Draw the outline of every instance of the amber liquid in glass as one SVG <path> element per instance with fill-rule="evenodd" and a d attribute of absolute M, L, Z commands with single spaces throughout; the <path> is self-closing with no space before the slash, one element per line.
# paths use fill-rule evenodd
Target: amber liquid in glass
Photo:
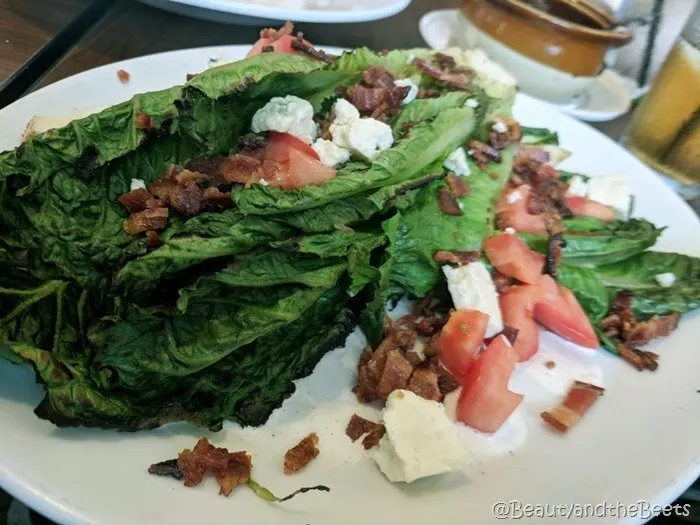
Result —
<path fill-rule="evenodd" d="M 626 141 L 629 149 L 643 161 L 659 172 L 683 184 L 696 185 L 700 184 L 700 50 L 682 37 L 675 45 L 655 79 L 651 90 L 645 97 L 632 120 Z"/>

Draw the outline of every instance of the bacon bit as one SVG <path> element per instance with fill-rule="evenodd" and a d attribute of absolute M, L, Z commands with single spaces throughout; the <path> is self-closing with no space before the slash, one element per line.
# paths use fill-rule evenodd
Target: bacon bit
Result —
<path fill-rule="evenodd" d="M 137 112 L 135 115 L 135 127 L 142 130 L 146 131 L 150 131 L 152 128 L 152 122 L 150 117 L 148 114 L 141 112 Z"/>
<path fill-rule="evenodd" d="M 131 76 L 129 72 L 123 69 L 118 69 L 117 74 L 119 81 L 123 84 L 125 84 L 129 82 Z"/>
<path fill-rule="evenodd" d="M 501 163 L 502 159 L 500 151 L 499 151 L 491 146 L 479 141 L 473 140 L 469 142 L 469 148 L 472 156 L 480 168 L 484 171 L 488 166 L 489 162 Z"/>
<path fill-rule="evenodd" d="M 163 241 L 160 237 L 158 232 L 153 230 L 148 230 L 150 231 L 146 231 L 146 246 L 150 249 L 154 249 L 159 247 L 163 245 Z"/>
<path fill-rule="evenodd" d="M 177 459 L 172 459 L 150 465 L 148 469 L 148 473 L 159 476 L 168 476 L 180 480 L 183 478 L 183 472 L 178 468 L 177 463 Z"/>
<path fill-rule="evenodd" d="M 266 28 L 261 30 L 259 34 L 261 39 L 267 39 L 274 42 L 286 35 L 291 35 L 294 30 L 294 24 L 290 21 L 286 21 L 284 25 L 280 29 L 276 30 L 271 28 Z"/>
<path fill-rule="evenodd" d="M 147 207 L 147 203 L 151 196 L 149 192 L 144 188 L 138 188 L 138 189 L 130 191 L 120 196 L 117 200 L 131 213 L 136 213 L 145 210 Z"/>
<path fill-rule="evenodd" d="M 284 458 L 284 474 L 289 475 L 298 471 L 305 467 L 314 459 L 319 455 L 318 443 L 319 439 L 316 433 L 311 433 L 303 439 L 296 445 L 287 451 Z"/>
<path fill-rule="evenodd" d="M 359 83 L 349 88 L 346 95 L 348 99 L 358 110 L 362 115 L 377 119 L 382 119 L 388 115 L 392 115 L 398 112 L 410 88 L 396 86 L 394 77 L 388 72 L 384 66 L 372 66 L 363 73 Z"/>
<path fill-rule="evenodd" d="M 545 411 L 540 414 L 542 419 L 553 428 L 560 432 L 565 433 L 578 423 L 583 416 L 604 392 L 603 388 L 580 381 L 576 381 L 570 389 L 565 399 L 560 405 L 549 411 Z"/>
<path fill-rule="evenodd" d="M 436 97 L 439 95 L 439 91 L 435 89 L 427 88 L 419 88 L 419 90 L 417 94 L 417 98 L 419 99 L 432 98 Z"/>
<path fill-rule="evenodd" d="M 429 76 L 435 79 L 439 80 L 444 72 L 440 68 L 428 63 L 424 59 L 415 58 L 412 63 L 423 72 Z"/>
<path fill-rule="evenodd" d="M 419 334 L 425 336 L 433 336 L 442 329 L 447 322 L 447 317 L 437 315 L 432 316 L 424 318 L 418 324 L 416 328 Z"/>
<path fill-rule="evenodd" d="M 507 132 L 500 133 L 490 128 L 488 134 L 488 141 L 491 146 L 498 150 L 502 150 L 510 145 L 519 143 L 523 135 L 521 125 L 515 120 L 511 118 L 507 119 L 499 119 L 507 128 Z"/>
<path fill-rule="evenodd" d="M 412 373 L 413 367 L 397 348 L 389 350 L 387 357 L 377 389 L 378 394 L 381 399 L 386 399 L 393 391 L 405 388 Z"/>
<path fill-rule="evenodd" d="M 149 230 L 161 230 L 166 227 L 169 213 L 167 208 L 159 208 L 155 209 L 147 209 L 133 214 L 123 222 L 123 228 L 126 233 L 131 235 L 145 232 Z"/>
<path fill-rule="evenodd" d="M 274 46 L 270 45 L 265 45 L 267 46 L 263 46 L 261 50 L 262 53 L 271 53 L 275 51 Z"/>
<path fill-rule="evenodd" d="M 434 261 L 440 264 L 465 265 L 477 261 L 482 253 L 478 251 L 451 252 L 449 251 L 437 251 L 433 257 Z"/>
<path fill-rule="evenodd" d="M 643 351 L 638 349 L 631 348 L 624 344 L 618 344 L 618 350 L 622 358 L 627 362 L 633 366 L 639 371 L 649 370 L 653 371 L 657 370 L 659 356 L 655 353 Z"/>
<path fill-rule="evenodd" d="M 442 53 L 437 52 L 434 56 L 434 60 L 439 67 L 444 70 L 448 70 L 452 69 L 456 67 L 456 63 L 453 57 Z"/>
<path fill-rule="evenodd" d="M 201 438 L 192 450 L 186 449 L 181 452 L 177 461 L 177 466 L 183 475 L 185 486 L 192 487 L 197 486 L 208 472 L 213 473 L 220 487 L 220 495 L 228 496 L 239 485 L 247 482 L 250 477 L 252 468 L 251 457 L 244 451 L 230 453 L 226 448 L 216 447 L 210 444 L 207 438 Z"/>
<path fill-rule="evenodd" d="M 442 69 L 438 65 L 430 64 L 422 59 L 416 58 L 412 63 L 427 75 L 443 83 L 447 84 L 454 89 L 469 92 L 468 85 L 471 76 L 464 70 L 449 72 Z"/>
<path fill-rule="evenodd" d="M 545 362 L 544 365 L 547 369 L 554 369 L 556 365 L 555 361 L 549 360 Z"/>
<path fill-rule="evenodd" d="M 250 183 L 253 176 L 253 182 L 259 181 L 262 176 L 263 163 L 255 157 L 240 153 L 223 159 L 220 166 L 221 173 L 225 181 L 243 184 Z"/>
<path fill-rule="evenodd" d="M 464 177 L 459 177 L 453 173 L 449 173 L 446 177 L 446 181 L 450 190 L 453 195 L 458 198 L 465 197 L 471 193 L 471 189 Z"/>
<path fill-rule="evenodd" d="M 547 251 L 545 259 L 545 264 L 544 273 L 551 276 L 552 278 L 556 279 L 558 275 L 558 268 L 561 263 L 562 249 L 567 245 L 562 233 L 557 233 L 549 236 L 547 244 Z"/>
<path fill-rule="evenodd" d="M 363 447 L 366 451 L 378 445 L 381 439 L 384 435 L 386 431 L 385 425 L 381 424 L 377 424 L 377 427 L 368 433 L 362 441 Z"/>
<path fill-rule="evenodd" d="M 442 186 L 437 189 L 437 197 L 440 210 L 447 215 L 456 216 L 462 216 L 463 212 L 459 206 L 459 204 L 454 195 L 446 187 Z"/>
<path fill-rule="evenodd" d="M 497 270 L 494 270 L 492 276 L 497 292 L 501 294 L 507 291 L 513 284 L 513 280 L 509 277 L 503 274 Z"/>
<path fill-rule="evenodd" d="M 406 389 L 425 399 L 435 401 L 441 401 L 443 397 L 438 384 L 438 374 L 433 370 L 427 367 L 419 367 L 414 370 L 407 384 Z"/>
<path fill-rule="evenodd" d="M 428 366 L 438 375 L 438 387 L 443 397 L 447 394 L 458 388 L 462 384 L 443 367 L 438 358 L 434 354 L 428 362 Z"/>
<path fill-rule="evenodd" d="M 498 335 L 503 335 L 507 339 L 511 345 L 515 344 L 519 331 L 519 329 L 508 325 L 504 325 L 504 330 Z"/>
<path fill-rule="evenodd" d="M 304 41 L 303 33 L 298 32 L 295 39 L 292 40 L 291 45 L 293 49 L 313 58 L 328 64 L 332 63 L 335 59 L 335 57 L 315 48 Z"/>
<path fill-rule="evenodd" d="M 356 414 L 353 414 L 346 428 L 346 435 L 354 442 L 356 441 L 365 434 L 375 429 L 379 424 L 366 419 Z"/>
<path fill-rule="evenodd" d="M 633 346 L 637 346 L 646 344 L 656 337 L 667 336 L 677 328 L 681 315 L 677 312 L 664 316 L 660 316 L 656 315 L 646 321 L 640 321 L 631 327 L 623 326 L 623 336 L 625 343 Z"/>
<path fill-rule="evenodd" d="M 431 292 L 416 302 L 413 308 L 413 315 L 417 317 L 420 316 L 430 316 L 434 314 L 431 307 L 434 299 L 433 293 Z"/>

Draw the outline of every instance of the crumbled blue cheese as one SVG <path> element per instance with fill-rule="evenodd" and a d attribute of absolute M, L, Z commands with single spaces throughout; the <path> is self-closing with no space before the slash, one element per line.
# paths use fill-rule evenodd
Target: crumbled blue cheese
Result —
<path fill-rule="evenodd" d="M 339 99 L 334 106 L 335 118 L 329 129 L 332 136 L 333 142 L 336 146 L 349 150 L 354 154 L 368 160 L 372 160 L 382 151 L 391 147 L 394 142 L 393 132 L 390 126 L 373 118 L 361 118 L 356 108 L 343 99 Z"/>
<path fill-rule="evenodd" d="M 318 139 L 312 146 L 312 148 L 319 156 L 320 161 L 325 165 L 333 168 L 349 161 L 350 157 L 350 151 L 340 147 L 328 140 L 322 139 Z"/>
<path fill-rule="evenodd" d="M 146 184 L 144 180 L 135 178 L 132 178 L 130 184 L 130 190 L 133 191 L 140 189 L 146 189 Z"/>
<path fill-rule="evenodd" d="M 403 100 L 401 105 L 405 105 L 415 100 L 417 97 L 419 90 L 419 86 L 414 82 L 410 79 L 407 78 L 395 80 L 394 84 L 398 87 L 406 87 L 410 88 L 409 92 Z"/>
<path fill-rule="evenodd" d="M 478 108 L 480 105 L 479 99 L 473 97 L 466 100 L 466 106 L 471 108 L 474 109 Z"/>
<path fill-rule="evenodd" d="M 289 95 L 283 98 L 279 97 L 272 98 L 266 105 L 256 112 L 252 120 L 252 132 L 259 133 L 265 131 L 274 131 L 291 134 L 309 144 L 313 143 L 318 134 L 317 126 L 313 119 L 314 113 L 313 106 L 307 101 L 298 97 Z"/>
<path fill-rule="evenodd" d="M 588 183 L 580 176 L 577 175 L 572 177 L 569 181 L 569 186 L 566 192 L 566 196 L 586 197 L 588 190 Z"/>
<path fill-rule="evenodd" d="M 454 173 L 459 176 L 467 176 L 471 173 L 467 158 L 466 152 L 463 147 L 459 147 L 450 154 L 445 160 L 443 165 L 445 169 Z"/>
<path fill-rule="evenodd" d="M 492 130 L 500 134 L 507 133 L 509 128 L 508 127 L 505 122 L 501 120 L 498 120 L 494 122 L 492 126 Z"/>
<path fill-rule="evenodd" d="M 661 287 L 667 288 L 672 286 L 676 283 L 676 278 L 675 274 L 669 272 L 655 275 L 655 278 Z"/>
<path fill-rule="evenodd" d="M 629 187 L 625 175 L 607 175 L 609 176 L 595 177 L 590 179 L 588 183 L 587 197 L 590 199 L 611 207 L 617 210 L 621 215 L 626 216 L 628 213 L 631 201 L 631 197 Z"/>
<path fill-rule="evenodd" d="M 380 469 L 390 481 L 410 483 L 420 478 L 440 474 L 461 468 L 469 461 L 469 454 L 454 425 L 447 416 L 442 404 L 424 399 L 409 391 L 403 390 L 396 390 L 389 395 L 383 413 L 383 418 L 386 431 L 378 446 L 370 450 L 370 454 Z"/>
<path fill-rule="evenodd" d="M 443 271 L 446 277 L 449 291 L 456 309 L 464 309 L 477 310 L 488 315 L 489 319 L 485 336 L 489 338 L 503 331 L 503 321 L 499 303 L 499 298 L 492 277 L 483 262 L 474 262 L 469 264 L 455 268 L 448 266 L 443 266 Z"/>
<path fill-rule="evenodd" d="M 506 229 L 505 227 L 504 233 L 511 235 L 513 235 L 517 233 L 515 229 L 511 227 L 507 227 Z"/>

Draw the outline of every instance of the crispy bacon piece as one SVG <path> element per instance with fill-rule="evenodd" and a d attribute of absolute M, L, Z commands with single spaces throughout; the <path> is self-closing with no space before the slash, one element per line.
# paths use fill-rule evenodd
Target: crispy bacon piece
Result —
<path fill-rule="evenodd" d="M 275 50 L 274 46 L 270 45 L 266 45 L 262 47 L 261 52 L 262 53 L 271 53 L 275 51 Z"/>
<path fill-rule="evenodd" d="M 558 274 L 558 268 L 561 263 L 562 249 L 566 246 L 566 242 L 561 232 L 559 232 L 549 236 L 547 244 L 547 251 L 545 261 L 544 273 L 551 276 L 552 278 L 556 279 Z"/>
<path fill-rule="evenodd" d="M 313 58 L 328 64 L 332 63 L 335 59 L 335 57 L 315 48 L 311 45 L 305 42 L 303 33 L 298 32 L 295 39 L 292 40 L 291 45 L 293 49 Z"/>
<path fill-rule="evenodd" d="M 470 154 L 474 159 L 479 167 L 484 171 L 488 166 L 489 162 L 500 163 L 502 159 L 500 151 L 487 144 L 474 140 L 469 141 Z"/>
<path fill-rule="evenodd" d="M 203 195 L 205 201 L 210 208 L 229 208 L 233 206 L 233 203 L 230 192 L 222 192 L 216 187 L 211 187 L 204 190 Z"/>
<path fill-rule="evenodd" d="M 148 230 L 150 231 L 146 231 L 146 244 L 149 249 L 154 249 L 159 247 L 163 245 L 163 242 L 158 232 L 153 230 Z"/>
<path fill-rule="evenodd" d="M 406 389 L 427 400 L 441 401 L 443 397 L 438 384 L 438 374 L 433 370 L 427 367 L 419 367 L 414 369 L 406 387 Z"/>
<path fill-rule="evenodd" d="M 558 431 L 564 433 L 568 432 L 571 428 L 579 422 L 583 416 L 604 392 L 603 388 L 580 381 L 575 381 L 563 402 L 552 410 L 545 411 L 540 414 L 542 419 L 553 428 Z"/>
<path fill-rule="evenodd" d="M 177 461 L 177 466 L 183 475 L 185 486 L 192 487 L 199 484 L 207 473 L 211 472 L 215 477 L 220 487 L 220 495 L 228 496 L 239 485 L 247 482 L 251 475 L 252 465 L 251 457 L 244 451 L 230 453 L 226 448 L 216 447 L 210 444 L 206 438 L 201 438 L 192 450 L 186 449 L 181 452 Z"/>
<path fill-rule="evenodd" d="M 458 198 L 465 197 L 471 193 L 471 189 L 468 183 L 464 177 L 459 177 L 453 173 L 449 173 L 446 178 L 447 183 L 451 193 Z"/>
<path fill-rule="evenodd" d="M 668 336 L 672 331 L 676 329 L 680 320 L 680 313 L 676 312 L 669 315 L 663 316 L 654 316 L 646 321 L 640 321 L 632 326 L 623 326 L 623 339 L 625 343 L 634 346 L 639 346 L 644 345 L 657 337 Z"/>
<path fill-rule="evenodd" d="M 447 215 L 458 216 L 464 215 L 460 207 L 458 202 L 453 194 L 449 191 L 448 187 L 440 186 L 437 191 L 437 197 L 440 210 Z"/>
<path fill-rule="evenodd" d="M 123 69 L 118 69 L 117 74 L 119 81 L 123 84 L 125 84 L 129 82 L 131 76 L 129 72 Z"/>
<path fill-rule="evenodd" d="M 377 389 L 378 394 L 381 399 L 386 399 L 394 390 L 403 389 L 405 388 L 412 373 L 413 367 L 407 359 L 403 356 L 399 348 L 389 350 L 379 383 Z"/>
<path fill-rule="evenodd" d="M 519 334 L 519 329 L 508 325 L 504 325 L 503 331 L 498 335 L 503 335 L 510 343 L 512 345 L 514 344 L 517 338 L 518 332 Z"/>
<path fill-rule="evenodd" d="M 453 67 L 443 69 L 444 61 L 437 59 L 434 65 L 422 59 L 417 58 L 413 60 L 413 64 L 426 74 L 438 81 L 449 85 L 453 89 L 469 92 L 468 84 L 470 80 L 470 74 L 465 70 L 457 69 Z"/>
<path fill-rule="evenodd" d="M 144 188 L 139 188 L 135 190 L 132 190 L 120 196 L 117 200 L 131 213 L 136 213 L 145 210 L 147 207 L 147 202 L 151 197 L 150 193 Z"/>
<path fill-rule="evenodd" d="M 148 469 L 148 473 L 159 476 L 168 476 L 180 480 L 183 478 L 183 472 L 178 468 L 177 463 L 177 459 L 172 459 L 150 465 Z"/>
<path fill-rule="evenodd" d="M 364 116 L 380 119 L 386 116 L 395 114 L 400 108 L 402 102 L 411 88 L 396 86 L 394 77 L 382 66 L 373 66 L 364 72 L 359 83 L 349 88 L 346 95 L 348 99 L 358 110 Z"/>
<path fill-rule="evenodd" d="M 136 128 L 146 131 L 150 131 L 153 128 L 151 119 L 149 115 L 143 112 L 136 112 L 135 117 L 135 124 Z"/>
<path fill-rule="evenodd" d="M 433 355 L 428 362 L 428 367 L 438 375 L 438 388 L 443 397 L 456 389 L 460 386 L 460 382 L 445 368 L 443 366 L 440 362 L 437 356 Z"/>
<path fill-rule="evenodd" d="M 439 91 L 435 89 L 429 88 L 424 88 L 420 87 L 417 96 L 418 100 L 419 99 L 431 98 L 436 97 L 439 95 Z"/>
<path fill-rule="evenodd" d="M 244 184 L 248 184 L 251 180 L 255 182 L 259 181 L 262 176 L 262 172 L 263 165 L 261 161 L 255 157 L 243 154 L 237 154 L 223 159 L 219 168 L 224 180 L 235 183 Z"/>
<path fill-rule="evenodd" d="M 366 435 L 362 442 L 365 449 L 370 449 L 377 445 L 385 432 L 385 428 L 383 424 L 370 421 L 355 414 L 353 414 L 346 428 L 346 435 L 354 442 L 364 435 Z"/>
<path fill-rule="evenodd" d="M 440 264 L 465 265 L 477 261 L 482 253 L 475 251 L 452 252 L 448 251 L 437 251 L 433 257 L 434 261 Z"/>
<path fill-rule="evenodd" d="M 319 439 L 316 433 L 311 433 L 300 441 L 299 443 L 287 451 L 284 458 L 284 474 L 289 475 L 298 471 L 305 467 L 314 459 L 319 455 L 319 451 L 318 447 Z"/>
<path fill-rule="evenodd" d="M 510 145 L 519 143 L 522 138 L 522 129 L 518 122 L 511 118 L 499 120 L 507 127 L 507 131 L 502 133 L 494 130 L 493 128 L 490 129 L 488 135 L 488 141 L 491 146 L 498 150 L 502 150 Z"/>
<path fill-rule="evenodd" d="M 161 230 L 166 227 L 169 213 L 167 208 L 158 208 L 154 209 L 148 209 L 132 214 L 129 218 L 124 221 L 123 228 L 126 233 L 131 235 L 145 232 L 151 230 Z"/>
<path fill-rule="evenodd" d="M 439 315 L 432 315 L 434 316 L 429 316 L 422 319 L 417 323 L 416 329 L 419 334 L 425 336 L 432 336 L 439 332 L 447 322 L 447 317 Z"/>
<path fill-rule="evenodd" d="M 456 67 L 456 63 L 453 57 L 439 52 L 434 54 L 434 61 L 441 69 L 446 70 L 454 69 Z"/>

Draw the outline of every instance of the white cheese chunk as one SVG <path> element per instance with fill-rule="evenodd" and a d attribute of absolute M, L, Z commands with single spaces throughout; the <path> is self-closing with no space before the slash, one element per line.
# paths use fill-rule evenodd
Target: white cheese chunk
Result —
<path fill-rule="evenodd" d="M 419 86 L 414 82 L 410 79 L 407 78 L 395 80 L 394 84 L 399 87 L 406 87 L 410 88 L 406 96 L 402 101 L 402 105 L 408 104 L 416 99 L 419 91 Z"/>
<path fill-rule="evenodd" d="M 253 132 L 258 133 L 265 131 L 274 131 L 291 134 L 309 144 L 313 143 L 318 134 L 317 126 L 313 119 L 314 113 L 313 106 L 307 101 L 295 96 L 278 97 L 272 98 L 268 103 L 255 113 L 251 127 Z"/>
<path fill-rule="evenodd" d="M 337 123 L 357 120 L 360 119 L 360 114 L 356 107 L 348 101 L 344 99 L 338 99 L 333 106 L 334 121 Z"/>
<path fill-rule="evenodd" d="M 572 177 L 569 181 L 569 186 L 566 192 L 566 196 L 570 196 L 585 197 L 588 191 L 588 183 L 580 176 L 577 175 Z"/>
<path fill-rule="evenodd" d="M 674 273 L 669 272 L 655 275 L 655 278 L 661 287 L 667 288 L 673 286 L 676 281 L 676 277 Z"/>
<path fill-rule="evenodd" d="M 507 194 L 506 198 L 506 202 L 509 204 L 513 204 L 518 201 L 522 199 L 523 197 L 522 193 L 518 190 L 512 190 Z"/>
<path fill-rule="evenodd" d="M 478 108 L 480 105 L 479 99 L 475 98 L 468 98 L 466 102 L 466 106 L 471 108 L 474 109 Z"/>
<path fill-rule="evenodd" d="M 318 139 L 312 146 L 312 148 L 319 156 L 320 161 L 325 165 L 333 168 L 350 160 L 350 151 L 340 147 L 328 140 L 322 139 Z"/>
<path fill-rule="evenodd" d="M 624 216 L 628 215 L 631 199 L 629 187 L 626 179 L 624 175 L 607 175 L 609 176 L 597 177 L 589 179 L 587 197 L 590 199 L 611 207 L 615 209 Z"/>
<path fill-rule="evenodd" d="M 467 176 L 471 173 L 467 158 L 466 152 L 463 147 L 459 147 L 450 154 L 446 159 L 444 163 L 444 168 L 454 173 L 459 176 Z"/>
<path fill-rule="evenodd" d="M 382 151 L 391 147 L 394 141 L 393 134 L 390 126 L 375 119 L 369 118 L 360 119 L 338 123 L 334 122 L 330 128 L 334 143 L 338 146 L 349 150 L 354 154 L 369 160 L 373 159 Z"/>
<path fill-rule="evenodd" d="M 146 189 L 146 184 L 144 180 L 135 178 L 132 178 L 130 184 L 130 191 L 134 191 L 138 189 Z"/>
<path fill-rule="evenodd" d="M 508 131 L 508 127 L 505 122 L 501 120 L 497 120 L 492 126 L 493 131 L 500 134 L 507 133 Z"/>
<path fill-rule="evenodd" d="M 370 454 L 386 477 L 393 482 L 411 482 L 417 479 L 447 472 L 458 469 L 467 463 L 469 455 L 454 426 L 445 413 L 444 407 L 440 403 L 426 400 L 409 391 L 396 390 L 388 397 L 383 415 L 386 432 L 380 441 L 378 446 L 370 450 Z"/>
<path fill-rule="evenodd" d="M 515 229 L 511 227 L 507 227 L 506 229 L 505 227 L 504 233 L 508 234 L 513 235 L 517 233 Z"/>
<path fill-rule="evenodd" d="M 485 336 L 489 338 L 494 336 L 503 330 L 503 323 L 498 294 L 491 276 L 485 265 L 481 262 L 474 262 L 467 265 L 454 268 L 447 266 L 443 266 L 443 271 L 446 277 L 449 291 L 456 309 L 466 309 L 477 310 L 489 315 L 489 319 Z"/>

